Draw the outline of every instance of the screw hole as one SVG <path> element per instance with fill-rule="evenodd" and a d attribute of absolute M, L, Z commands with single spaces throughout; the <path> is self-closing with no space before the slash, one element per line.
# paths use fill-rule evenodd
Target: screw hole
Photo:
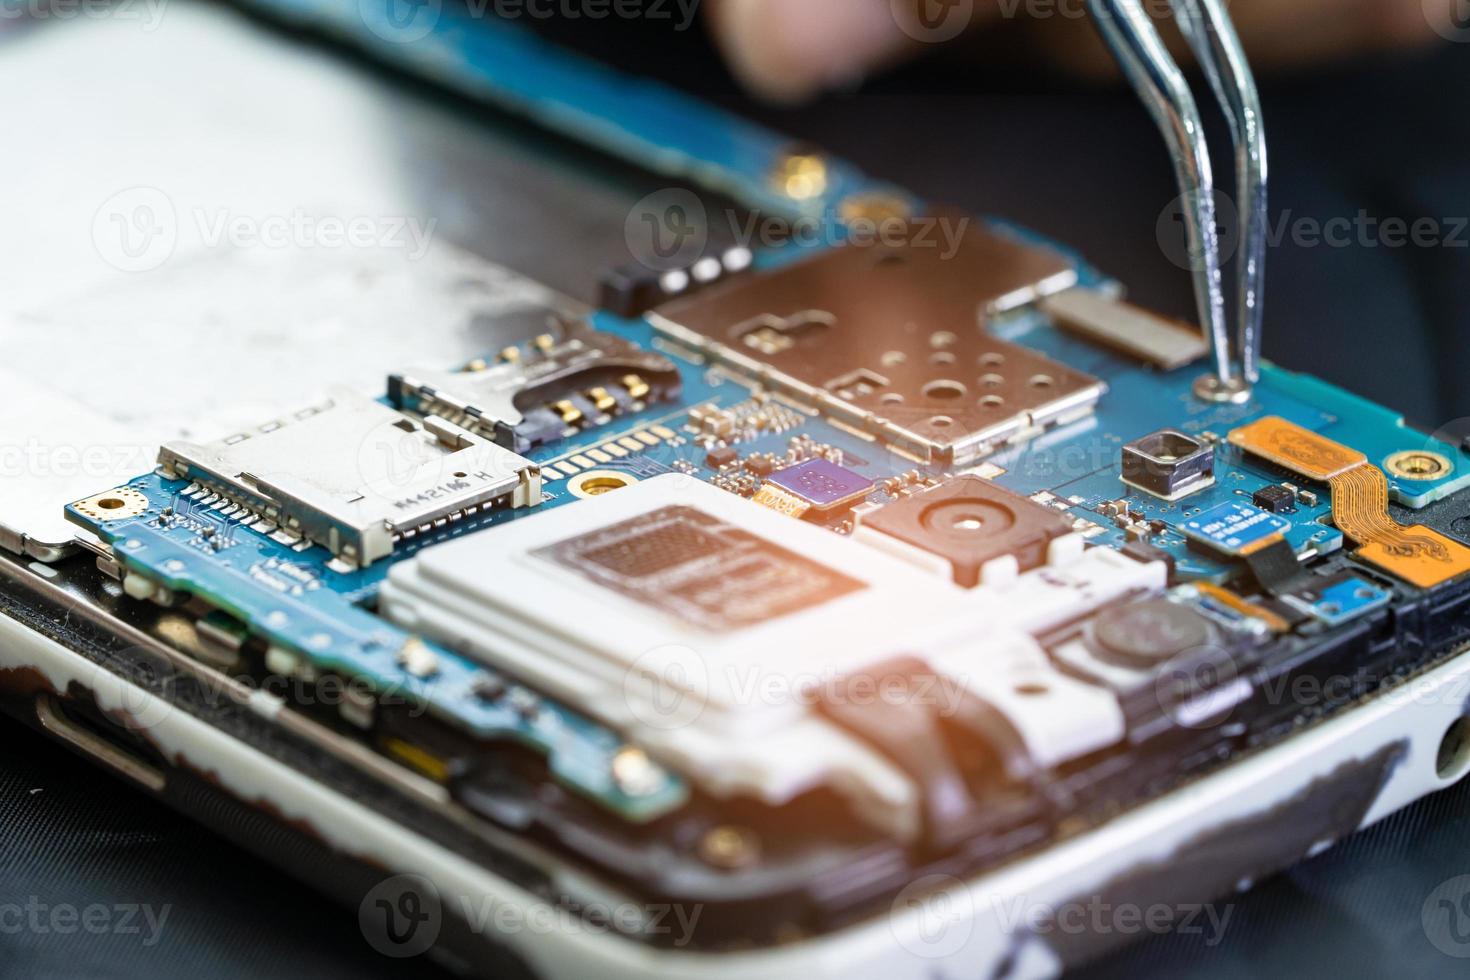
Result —
<path fill-rule="evenodd" d="M 927 398 L 935 400 L 954 400 L 962 398 L 966 395 L 967 391 L 964 385 L 956 381 L 948 380 L 932 381 L 924 387 L 923 393 Z"/>
<path fill-rule="evenodd" d="M 1441 740 L 1436 759 L 1436 772 L 1440 779 L 1448 782 L 1457 780 L 1470 771 L 1470 718 L 1460 716 L 1449 726 Z"/>

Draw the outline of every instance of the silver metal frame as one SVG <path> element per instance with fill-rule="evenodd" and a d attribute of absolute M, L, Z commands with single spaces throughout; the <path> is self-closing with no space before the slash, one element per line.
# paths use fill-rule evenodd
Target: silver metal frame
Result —
<path fill-rule="evenodd" d="M 1237 341 L 1232 351 L 1225 301 L 1214 176 L 1203 120 L 1187 79 L 1140 0 L 1090 0 L 1091 10 L 1101 34 L 1158 125 L 1170 149 L 1182 197 L 1199 316 L 1211 345 L 1215 371 L 1195 385 L 1202 398 L 1225 401 L 1244 401 L 1260 377 L 1267 215 L 1268 162 L 1259 93 L 1242 45 L 1222 0 L 1170 0 L 1175 17 L 1230 123 L 1236 154 L 1237 206 L 1241 236 L 1236 295 Z"/>

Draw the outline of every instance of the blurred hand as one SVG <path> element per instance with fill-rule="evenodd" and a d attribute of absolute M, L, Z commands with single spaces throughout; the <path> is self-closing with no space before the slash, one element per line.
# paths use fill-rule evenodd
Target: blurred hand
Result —
<path fill-rule="evenodd" d="M 1085 15 L 1086 0 L 706 0 L 714 31 L 737 74 L 756 92 L 781 101 L 798 100 L 900 61 L 967 32 L 999 27 L 1009 21 L 1031 21 L 1027 39 L 1038 47 L 1038 56 L 1082 74 L 1101 76 L 1113 73 L 1113 64 Z M 1256 64 L 1266 69 L 1292 63 L 1307 63 L 1435 39 L 1458 22 L 1470 40 L 1470 28 L 1465 25 L 1466 0 L 1232 0 L 1228 7 Z M 1145 9 L 1168 8 L 1158 0 Z"/>

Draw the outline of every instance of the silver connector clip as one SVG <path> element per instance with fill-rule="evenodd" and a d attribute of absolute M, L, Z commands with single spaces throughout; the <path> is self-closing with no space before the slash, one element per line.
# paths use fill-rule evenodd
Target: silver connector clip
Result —
<path fill-rule="evenodd" d="M 1196 382 L 1195 393 L 1203 399 L 1224 402 L 1246 402 L 1259 378 L 1267 223 L 1268 160 L 1258 90 L 1239 37 L 1222 0 L 1170 0 L 1180 30 L 1196 56 L 1230 123 L 1236 154 L 1237 204 L 1241 239 L 1236 296 L 1237 340 L 1233 351 L 1227 319 L 1214 175 L 1201 114 L 1187 79 L 1140 0 L 1088 0 L 1096 23 L 1127 77 L 1149 109 L 1169 145 L 1180 190 L 1199 317 L 1211 347 L 1215 371 Z"/>

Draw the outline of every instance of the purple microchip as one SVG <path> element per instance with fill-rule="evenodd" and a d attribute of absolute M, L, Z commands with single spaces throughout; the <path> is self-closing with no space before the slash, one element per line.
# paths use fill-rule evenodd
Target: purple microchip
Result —
<path fill-rule="evenodd" d="M 873 481 L 824 459 L 810 460 L 778 471 L 767 478 L 767 483 L 800 498 L 817 511 L 833 510 L 859 502 L 873 490 Z"/>

